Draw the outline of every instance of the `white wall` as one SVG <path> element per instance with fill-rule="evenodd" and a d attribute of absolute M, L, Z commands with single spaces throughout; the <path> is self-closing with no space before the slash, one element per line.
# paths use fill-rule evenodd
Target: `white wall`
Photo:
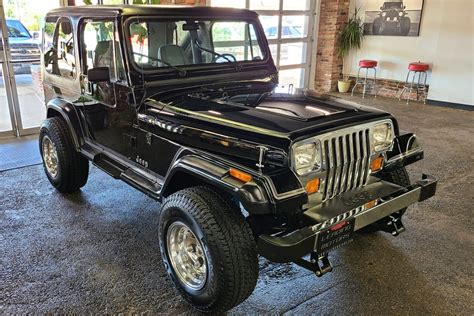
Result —
<path fill-rule="evenodd" d="M 345 63 L 346 73 L 357 74 L 358 60 L 363 59 L 374 59 L 379 61 L 378 76 L 380 78 L 405 81 L 408 63 L 415 61 L 427 62 L 432 65 L 427 79 L 430 86 L 428 98 L 434 100 L 456 103 L 474 105 L 474 5 L 474 0 L 424 0 L 424 4 L 419 37 L 385 36 L 366 36 L 362 48 L 346 57 Z M 351 14 L 356 6 L 361 9 L 359 14 L 364 17 L 366 0 L 351 0 Z"/>

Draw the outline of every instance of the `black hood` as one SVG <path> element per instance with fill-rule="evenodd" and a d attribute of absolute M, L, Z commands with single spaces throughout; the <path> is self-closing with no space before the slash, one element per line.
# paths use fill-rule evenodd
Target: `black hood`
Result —
<path fill-rule="evenodd" d="M 149 114 L 155 115 L 160 113 L 176 123 L 227 135 L 231 137 L 239 137 L 255 143 L 264 143 L 287 150 L 292 142 L 302 138 L 313 136 L 330 130 L 383 118 L 390 114 L 373 109 L 351 106 L 329 101 L 307 97 L 281 96 L 267 96 L 255 105 L 250 106 L 228 100 L 212 99 L 190 95 L 180 97 L 178 101 L 162 103 L 158 98 L 150 98 L 147 103 L 149 107 L 154 109 Z"/>

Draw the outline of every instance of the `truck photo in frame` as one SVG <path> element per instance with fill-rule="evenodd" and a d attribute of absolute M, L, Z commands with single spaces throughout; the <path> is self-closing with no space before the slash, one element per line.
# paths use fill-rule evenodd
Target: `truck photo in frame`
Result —
<path fill-rule="evenodd" d="M 364 25 L 364 33 L 367 35 L 405 36 L 419 36 L 419 32 L 423 6 L 423 0 L 393 0 L 389 1 L 379 0 L 367 0 Z"/>

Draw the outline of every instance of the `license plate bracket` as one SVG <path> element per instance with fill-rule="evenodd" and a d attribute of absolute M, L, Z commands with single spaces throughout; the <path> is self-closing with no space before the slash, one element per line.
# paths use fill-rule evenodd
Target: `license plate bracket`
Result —
<path fill-rule="evenodd" d="M 329 252 L 334 250 L 353 241 L 354 230 L 355 224 L 355 218 L 351 218 L 340 222 L 330 227 L 319 233 L 316 239 L 315 250 L 316 253 L 319 257 L 326 256 Z"/>

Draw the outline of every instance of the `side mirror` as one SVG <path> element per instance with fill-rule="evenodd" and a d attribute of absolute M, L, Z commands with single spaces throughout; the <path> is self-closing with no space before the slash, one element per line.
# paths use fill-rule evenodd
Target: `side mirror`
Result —
<path fill-rule="evenodd" d="M 34 32 L 33 35 L 33 39 L 39 39 L 40 35 L 38 32 Z"/>
<path fill-rule="evenodd" d="M 89 82 L 97 83 L 98 82 L 108 82 L 110 81 L 110 77 L 109 68 L 107 67 L 98 67 L 90 69 L 87 72 L 87 77 Z"/>

